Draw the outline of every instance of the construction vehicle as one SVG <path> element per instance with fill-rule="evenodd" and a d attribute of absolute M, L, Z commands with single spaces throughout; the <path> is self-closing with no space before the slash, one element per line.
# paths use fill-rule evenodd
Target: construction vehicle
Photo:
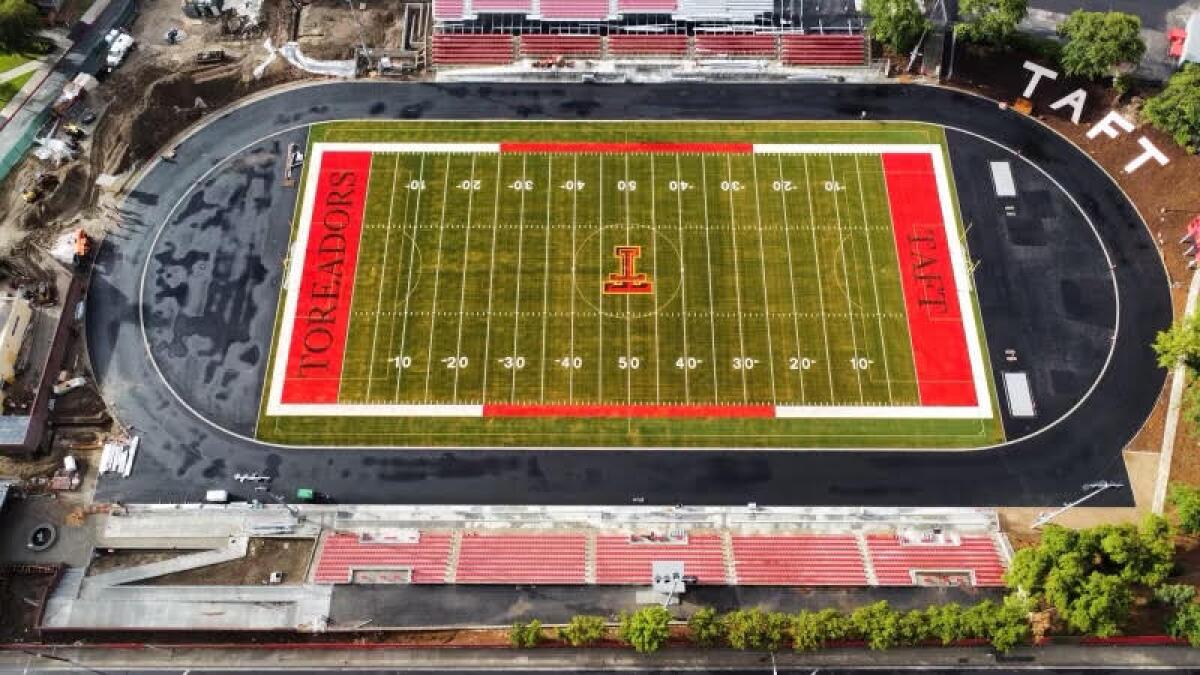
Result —
<path fill-rule="evenodd" d="M 21 196 L 26 203 L 35 203 L 43 198 L 49 192 L 53 191 L 58 185 L 58 178 L 54 174 L 46 173 L 39 173 L 27 187 L 22 192 Z"/>
<path fill-rule="evenodd" d="M 195 57 L 195 63 L 199 65 L 222 63 L 225 59 L 225 53 L 223 49 L 211 49 L 199 52 Z"/>
<path fill-rule="evenodd" d="M 76 124 L 70 122 L 63 125 L 62 129 L 64 133 L 72 139 L 79 140 L 86 137 L 87 135 L 86 131 Z"/>
<path fill-rule="evenodd" d="M 135 43 L 133 37 L 128 33 L 119 29 L 112 29 L 104 37 L 105 42 L 109 45 L 109 49 L 106 59 L 106 64 L 107 68 L 110 72 L 120 66 L 133 48 Z"/>

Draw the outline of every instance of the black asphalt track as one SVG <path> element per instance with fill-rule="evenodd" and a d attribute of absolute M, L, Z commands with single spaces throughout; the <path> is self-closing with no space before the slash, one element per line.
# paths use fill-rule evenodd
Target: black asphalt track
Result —
<path fill-rule="evenodd" d="M 639 496 L 648 503 L 978 506 L 1048 504 L 1077 495 L 1084 482 L 1102 479 L 1127 482 L 1120 452 L 1146 418 L 1165 380 L 1147 345 L 1172 318 L 1165 271 L 1143 222 L 1109 177 L 1074 146 L 1034 121 L 967 94 L 913 85 L 449 85 L 338 83 L 288 90 L 223 114 L 179 146 L 176 161 L 153 166 L 125 201 L 117 227 L 99 249 L 88 305 L 87 330 L 92 365 L 116 416 L 143 439 L 132 477 L 102 479 L 97 498 L 129 502 L 196 501 L 206 489 L 223 488 L 249 498 L 232 474 L 264 470 L 274 476 L 277 493 L 311 486 L 344 503 L 522 503 L 621 504 Z M 294 189 L 279 187 L 282 159 L 289 142 L 303 143 L 307 123 L 335 119 L 550 119 L 858 119 L 865 109 L 870 119 L 928 121 L 950 126 L 951 158 L 972 255 L 979 263 L 975 278 L 994 369 L 1026 369 L 1032 380 L 1040 414 L 1033 423 L 1004 419 L 1010 438 L 1033 434 L 996 448 L 959 452 L 596 450 L 309 449 L 268 446 L 243 437 L 252 434 L 294 203 Z M 1020 194 L 1009 215 L 992 190 L 987 161 L 1011 160 Z M 1096 504 L 1130 504 L 1128 489 L 1108 491 Z M 154 359 L 147 355 L 139 323 L 143 318 Z M 186 406 L 171 393 L 163 378 L 188 401 Z M 1005 349 L 1016 349 L 1017 362 L 1005 361 Z"/>

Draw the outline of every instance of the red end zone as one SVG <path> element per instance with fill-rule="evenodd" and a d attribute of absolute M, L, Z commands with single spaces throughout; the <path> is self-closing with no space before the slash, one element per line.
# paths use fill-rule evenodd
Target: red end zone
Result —
<path fill-rule="evenodd" d="M 883 154 L 883 160 L 895 242 L 898 254 L 921 404 L 925 406 L 972 406 L 978 404 L 962 317 L 933 166 L 933 158 L 927 154 Z"/>
<path fill-rule="evenodd" d="M 298 294 L 288 349 L 288 358 L 281 398 L 284 404 L 337 403 L 367 189 L 372 155 L 368 152 L 325 152 L 321 156 L 307 238 L 300 287 L 294 291 Z"/>

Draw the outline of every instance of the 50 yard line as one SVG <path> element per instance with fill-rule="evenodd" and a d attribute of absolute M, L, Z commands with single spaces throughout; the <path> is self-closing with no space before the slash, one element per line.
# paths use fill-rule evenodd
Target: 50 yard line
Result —
<path fill-rule="evenodd" d="M 632 355 L 631 334 L 631 302 L 629 294 L 625 294 L 626 332 L 626 357 L 631 360 L 627 362 L 626 373 L 627 388 L 626 403 L 631 403 L 631 385 L 633 368 L 631 366 Z M 624 191 L 625 219 L 625 245 L 630 245 L 630 202 L 629 154 L 624 154 L 624 171 L 626 187 Z"/>
<path fill-rule="evenodd" d="M 502 177 L 501 170 L 503 154 L 497 154 L 496 186 L 495 191 L 491 247 L 489 267 L 485 338 L 484 343 L 484 352 L 482 362 L 482 371 L 481 398 L 482 402 L 487 402 L 487 384 L 490 367 L 490 330 L 491 326 L 494 283 L 495 259 L 495 248 L 498 229 L 499 195 L 502 189 Z M 517 274 L 519 279 L 520 270 L 518 266 Z M 522 205 L 524 191 L 522 189 Z M 523 163 L 526 157 L 523 155 Z"/>
<path fill-rule="evenodd" d="M 650 214 L 652 237 L 652 270 L 651 277 L 657 284 L 657 234 L 656 211 L 656 196 L 654 162 L 654 154 L 650 153 L 651 198 L 650 205 Z M 655 380 L 655 397 L 656 403 L 661 403 L 661 368 L 659 338 L 659 315 L 656 296 L 651 296 L 654 303 L 652 309 L 654 321 Z"/>

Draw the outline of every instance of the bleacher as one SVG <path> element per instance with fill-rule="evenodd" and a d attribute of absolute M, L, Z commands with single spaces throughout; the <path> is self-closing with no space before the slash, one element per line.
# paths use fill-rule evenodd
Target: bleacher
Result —
<path fill-rule="evenodd" d="M 436 33 L 432 36 L 432 64 L 457 65 L 461 64 L 494 65 L 510 63 L 514 60 L 511 35 L 504 34 L 470 34 Z"/>
<path fill-rule="evenodd" d="M 644 13 L 667 14 L 673 13 L 677 9 L 677 4 L 676 0 L 617 0 L 617 6 L 618 12 L 622 14 L 629 13 Z"/>
<path fill-rule="evenodd" d="M 608 16 L 608 0 L 540 0 L 540 12 L 542 20 L 605 20 Z"/>
<path fill-rule="evenodd" d="M 411 569 L 411 583 L 439 584 L 443 582 L 450 546 L 450 535 L 446 533 L 436 533 L 422 532 L 415 543 L 375 543 L 362 540 L 358 534 L 328 534 L 321 543 L 316 558 L 313 579 L 314 583 L 349 583 L 355 569 L 372 570 L 390 570 Z"/>
<path fill-rule="evenodd" d="M 914 574 L 920 572 L 951 572 L 972 571 L 974 586 L 1003 586 L 1004 563 L 995 541 L 989 536 L 963 536 L 956 542 L 907 543 L 898 534 L 873 534 L 866 537 L 868 549 L 878 582 L 882 586 L 914 586 Z"/>
<path fill-rule="evenodd" d="M 686 56 L 688 49 L 688 39 L 686 35 L 666 34 L 616 34 L 608 36 L 608 52 L 610 56 Z"/>
<path fill-rule="evenodd" d="M 829 66 L 861 66 L 867 62 L 866 41 L 862 35 L 812 35 L 786 34 L 781 38 L 781 60 L 788 65 Z"/>
<path fill-rule="evenodd" d="M 744 585 L 818 586 L 868 586 L 865 567 L 854 535 L 807 534 L 803 535 L 749 535 L 732 537 L 737 583 Z"/>
<path fill-rule="evenodd" d="M 457 562 L 456 582 L 461 583 L 507 583 L 582 584 L 586 582 L 586 537 L 580 534 L 534 533 L 498 533 L 464 532 Z"/>
<path fill-rule="evenodd" d="M 722 585 L 727 584 L 720 535 L 691 535 L 685 543 L 665 542 L 649 543 L 643 542 L 631 543 L 628 535 L 598 535 L 596 541 L 596 584 L 649 584 L 653 561 L 684 561 L 686 574 L 696 576 L 700 585 Z"/>
<path fill-rule="evenodd" d="M 527 34 L 520 37 L 520 52 L 522 56 L 531 57 L 548 57 L 553 56 L 576 57 L 600 57 L 602 49 L 602 38 L 596 35 L 540 34 Z"/>
<path fill-rule="evenodd" d="M 433 14 L 435 19 L 442 20 L 457 20 L 462 17 L 464 9 L 464 0 L 433 0 Z"/>
<path fill-rule="evenodd" d="M 471 6 L 473 11 L 479 13 L 529 13 L 532 9 L 532 0 L 472 0 Z"/>
<path fill-rule="evenodd" d="M 767 34 L 744 34 L 702 33 L 695 36 L 696 57 L 745 57 L 774 58 L 776 54 L 775 36 Z"/>

